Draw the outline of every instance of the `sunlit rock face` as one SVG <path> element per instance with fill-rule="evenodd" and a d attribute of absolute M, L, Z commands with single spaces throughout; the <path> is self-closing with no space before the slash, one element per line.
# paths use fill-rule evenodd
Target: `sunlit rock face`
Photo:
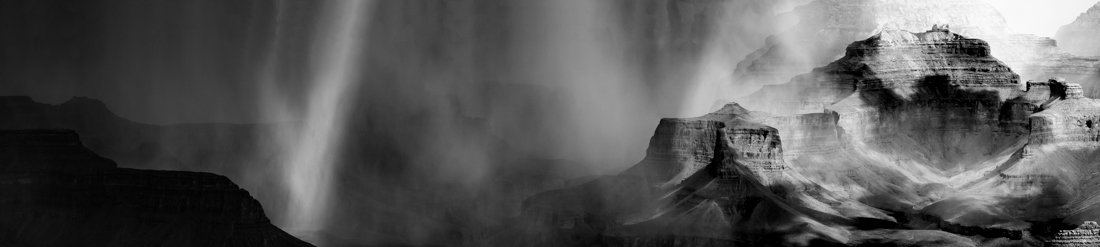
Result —
<path fill-rule="evenodd" d="M 1081 82 L 1090 96 L 1094 90 L 1091 82 L 1099 75 L 1096 68 L 1100 61 L 1094 58 L 1077 56 L 1061 51 L 1053 39 L 1025 34 L 1011 34 L 1007 32 L 1004 18 L 994 7 L 982 1 L 967 0 L 955 1 L 829 1 L 821 0 L 797 9 L 796 13 L 801 19 L 799 24 L 779 35 L 769 37 L 767 45 L 746 57 L 738 65 L 733 84 L 751 87 L 786 83 L 795 76 L 843 56 L 845 45 L 884 30 L 896 29 L 910 31 L 925 30 L 935 24 L 956 33 L 985 40 L 990 44 L 992 54 L 1011 68 L 1024 79 L 1043 79 L 1053 77 L 1062 77 Z M 767 110 L 748 107 L 755 110 Z"/>
<path fill-rule="evenodd" d="M 822 187 L 878 208 L 895 212 L 934 215 L 920 210 L 949 196 L 948 192 L 965 184 L 963 177 L 980 176 L 982 170 L 1012 156 L 1027 140 L 1026 119 L 1034 105 L 1023 98 L 1018 76 L 992 55 L 988 43 L 941 29 L 919 33 L 891 30 L 849 45 L 844 57 L 808 74 L 798 76 L 787 84 L 766 87 L 750 97 L 749 102 L 772 102 L 771 109 L 784 112 L 821 112 L 798 116 L 804 121 L 775 122 L 771 125 L 780 130 L 780 136 L 795 137 L 783 144 L 799 147 L 797 152 L 786 155 L 790 165 Z"/>
<path fill-rule="evenodd" d="M 0 233 L 0 245 L 11 246 L 313 246 L 290 235 L 271 224 L 259 203 L 226 177 L 209 173 L 141 170 L 117 168 L 114 162 L 85 149 L 75 131 L 56 130 L 0 130 L 0 194 L 5 195 L 0 201 Z"/>
<path fill-rule="evenodd" d="M 798 25 L 777 35 L 768 38 L 767 44 L 738 63 L 734 83 L 752 87 L 785 83 L 795 76 L 828 63 L 842 56 L 846 45 L 854 41 L 861 40 L 882 30 L 893 29 L 914 31 L 926 29 L 931 26 L 948 24 L 952 30 L 959 33 L 979 37 L 1003 33 L 1007 24 L 995 9 L 982 1 L 968 0 L 936 1 L 861 0 L 857 1 L 833 0 L 818 0 L 796 9 L 795 14 L 800 20 Z"/>
<path fill-rule="evenodd" d="M 958 87 L 965 90 L 993 90 L 997 98 L 991 100 L 1004 99 L 1017 89 L 1019 77 L 1007 66 L 991 56 L 989 45 L 984 41 L 965 37 L 947 30 L 940 29 L 921 33 L 913 33 L 897 30 L 884 31 L 868 39 L 853 43 L 847 47 L 844 57 L 824 67 L 814 69 L 812 73 L 797 76 L 789 83 L 766 87 L 742 100 L 748 109 L 766 109 L 771 112 L 789 113 L 804 112 L 823 112 L 832 105 L 854 96 L 853 100 L 844 101 L 839 107 L 867 101 L 867 105 L 882 105 L 886 107 L 897 107 L 901 101 L 925 100 L 918 95 L 923 88 L 939 86 L 943 84 Z"/>
<path fill-rule="evenodd" d="M 1068 52 L 1078 55 L 1089 56 L 1100 56 L 1100 46 L 1095 42 L 1100 35 L 1100 4 L 1093 6 L 1085 12 L 1079 15 L 1076 20 L 1069 24 L 1061 27 L 1057 32 L 1054 38 L 1058 41 L 1058 45 Z"/>
<path fill-rule="evenodd" d="M 935 243 L 962 246 L 1039 243 L 1053 239 L 1057 231 L 1096 215 L 1096 196 L 1086 193 L 1099 183 L 1090 178 L 1097 140 L 1092 122 L 1100 121 L 1095 100 L 1086 97 L 1081 86 L 1058 79 L 1022 83 L 1009 67 L 992 56 L 989 43 L 939 28 L 919 33 L 888 30 L 847 46 L 845 56 L 783 85 L 768 87 L 749 97 L 782 110 L 809 113 L 782 115 L 752 111 L 733 103 L 703 117 L 661 120 L 650 142 L 646 158 L 627 171 L 573 187 L 540 194 L 525 201 L 523 216 L 538 219 L 519 235 L 544 243 L 613 243 L 626 246 L 653 246 L 671 243 L 692 243 L 701 246 L 731 244 L 759 245 L 780 239 L 787 241 L 776 245 L 861 244 L 925 245 Z M 676 229 L 698 229 L 688 233 Z M 559 205 L 588 205 L 567 208 Z"/>
<path fill-rule="evenodd" d="M 1045 246 L 1056 247 L 1096 246 L 1100 244 L 1100 228 L 1095 221 L 1085 221 L 1082 225 L 1075 229 L 1058 231 L 1053 240 L 1047 242 Z"/>
<path fill-rule="evenodd" d="M 1094 130 L 1100 122 L 1100 101 L 1084 98 L 1080 84 L 1066 84 L 1066 95 L 1060 100 L 1042 106 L 1042 111 L 1029 117 L 1031 133 L 1029 145 L 1036 147 L 1049 144 L 1068 144 L 1082 142 L 1086 143 L 1100 141 L 1100 132 Z"/>

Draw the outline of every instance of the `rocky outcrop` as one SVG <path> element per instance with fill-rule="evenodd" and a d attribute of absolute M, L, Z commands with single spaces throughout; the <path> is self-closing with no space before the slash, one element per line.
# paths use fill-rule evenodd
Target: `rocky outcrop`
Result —
<path fill-rule="evenodd" d="M 981 1 L 967 0 L 934 1 L 864 0 L 854 1 L 836 0 L 819 0 L 795 9 L 794 14 L 800 18 L 799 24 L 783 33 L 768 38 L 767 44 L 738 63 L 733 83 L 754 88 L 759 85 L 772 85 L 785 83 L 795 76 L 828 63 L 844 55 L 846 45 L 885 30 L 924 30 L 936 24 L 949 24 L 951 30 L 972 37 L 987 37 L 1003 33 L 1006 27 L 1005 21 L 993 7 Z"/>
<path fill-rule="evenodd" d="M 1030 126 L 1029 147 L 1034 148 L 1049 144 L 1095 143 L 1100 142 L 1100 105 L 1100 100 L 1085 98 L 1081 86 L 1074 83 L 1061 84 L 1065 94 L 1059 95 L 1061 99 L 1042 106 L 1042 111 L 1030 116 Z"/>
<path fill-rule="evenodd" d="M 140 170 L 116 168 L 114 162 L 99 156 L 83 147 L 75 132 L 68 130 L 2 130 L 0 134 L 0 195 L 0 219 L 0 243 L 7 243 L 17 246 L 71 246 L 75 245 L 124 246 L 311 246 L 272 225 L 258 202 L 226 177 L 208 173 Z"/>
<path fill-rule="evenodd" d="M 991 55 L 988 43 L 981 40 L 968 38 L 946 30 L 936 30 L 920 33 L 885 31 L 870 38 L 849 45 L 844 57 L 809 74 L 800 75 L 787 84 L 766 87 L 742 100 L 750 108 L 786 113 L 824 112 L 826 108 L 854 95 L 858 97 L 854 104 L 866 103 L 883 107 L 897 107 L 903 101 L 936 101 L 935 95 L 922 95 L 926 89 L 945 86 L 967 91 L 991 91 L 993 96 L 1006 99 L 1019 88 L 1017 75 Z"/>
<path fill-rule="evenodd" d="M 832 242 L 843 238 L 844 233 L 833 226 L 858 224 L 853 218 L 859 218 L 889 223 L 890 217 L 877 210 L 850 199 L 842 199 L 809 183 L 788 165 L 780 130 L 762 123 L 788 123 L 793 127 L 805 122 L 808 129 L 836 123 L 836 114 L 811 115 L 803 118 L 779 116 L 748 111 L 736 104 L 728 104 L 720 110 L 700 117 L 681 119 L 663 119 L 651 140 L 647 157 L 632 168 L 616 176 L 602 178 L 573 188 L 542 193 L 525 201 L 524 215 L 547 225 L 581 234 L 596 234 L 588 230 L 593 229 L 602 237 L 597 242 L 630 246 L 650 246 L 671 243 L 692 243 L 704 246 L 716 246 L 732 244 L 764 244 L 771 240 L 760 235 L 794 227 L 799 229 L 790 234 L 814 233 L 805 240 Z M 823 152 L 819 147 L 805 147 L 801 152 Z M 799 138 L 818 139 L 826 136 L 806 135 Z"/>
<path fill-rule="evenodd" d="M 796 76 L 815 67 L 823 66 L 844 54 L 844 45 L 885 30 L 918 31 L 940 23 L 940 29 L 946 29 L 973 38 L 981 38 L 989 43 L 995 56 L 1025 79 L 1040 79 L 1054 77 L 1063 77 L 1079 82 L 1090 82 L 1100 77 L 1100 60 L 1090 57 L 1075 56 L 1061 50 L 1053 39 L 1031 35 L 1006 33 L 1005 20 L 993 6 L 980 1 L 967 0 L 959 1 L 903 1 L 881 0 L 848 1 L 820 0 L 798 9 L 795 13 L 802 19 L 799 24 L 779 35 L 770 37 L 766 45 L 740 62 L 737 67 L 734 84 L 751 88 L 786 83 Z M 1084 83 L 1087 95 L 1100 96 L 1100 89 L 1089 83 Z M 770 111 L 770 108 L 756 108 L 746 105 L 749 109 Z"/>
<path fill-rule="evenodd" d="M 639 177 L 670 185 L 676 185 L 691 176 L 698 173 L 717 160 L 735 161 L 748 168 L 754 173 L 762 175 L 785 169 L 782 163 L 782 152 L 777 130 L 769 126 L 754 122 L 752 113 L 735 104 L 730 104 L 718 111 L 698 118 L 678 119 L 662 119 L 650 143 L 646 158 L 637 165 L 624 172 L 622 176 Z M 732 163 L 719 167 L 720 173 L 735 177 Z M 722 153 L 723 148 L 730 148 L 726 153 Z"/>
<path fill-rule="evenodd" d="M 1040 79 L 1058 77 L 1067 79 L 1071 81 L 1083 83 L 1086 95 L 1094 97 L 1100 97 L 1100 85 L 1095 85 L 1091 82 L 1100 79 L 1100 58 L 1095 57 L 1074 55 L 1063 51 L 1054 39 L 1025 34 L 1013 34 L 989 40 L 994 50 L 993 55 L 1010 67 L 1024 79 Z"/>
<path fill-rule="evenodd" d="M 663 119 L 653 136 L 645 160 L 615 178 L 637 181 L 650 186 L 648 199 L 608 194 L 557 191 L 554 196 L 573 198 L 569 193 L 636 203 L 631 216 L 581 222 L 618 222 L 583 229 L 597 229 L 586 233 L 603 236 L 598 242 L 635 246 L 648 246 L 679 242 L 703 245 L 760 244 L 758 234 L 797 235 L 816 241 L 862 245 L 901 243 L 913 245 L 950 242 L 965 245 L 1036 243 L 1054 233 L 1034 230 L 1068 217 L 1091 217 L 1098 200 L 1083 193 L 1097 189 L 1099 183 L 1084 175 L 1097 173 L 1088 149 L 1094 141 L 1090 121 L 1099 121 L 1083 88 L 1062 78 L 1020 84 L 1020 79 L 1009 66 L 993 57 L 989 43 L 939 27 L 923 33 L 889 30 L 848 46 L 844 57 L 784 84 L 766 87 L 744 102 L 791 114 L 783 115 L 748 110 L 735 103 L 698 118 Z M 535 196 L 525 213 L 554 215 L 537 201 L 555 201 Z M 703 229 L 691 234 L 669 229 L 680 229 Z M 595 214 L 571 212 L 581 219 Z M 731 234 L 712 234 L 717 229 Z M 935 229 L 939 231 L 923 231 L 907 229 Z M 1055 149 L 1066 144 L 1072 149 Z"/>
<path fill-rule="evenodd" d="M 1100 37 L 1100 3 L 1088 9 L 1087 11 L 1081 14 L 1071 23 L 1061 27 L 1056 33 L 1055 38 L 1058 42 L 1060 47 L 1073 54 L 1087 56 L 1100 56 L 1100 45 L 1097 45 L 1095 41 Z"/>
<path fill-rule="evenodd" d="M 641 177 L 651 180 L 677 184 L 693 174 L 699 171 L 712 162 L 715 154 L 713 148 L 717 139 L 718 129 L 723 127 L 722 123 L 715 121 L 696 121 L 684 119 L 673 119 L 665 118 L 659 123 L 650 142 L 646 157 L 637 165 L 628 170 L 626 174 L 636 174 Z"/>
<path fill-rule="evenodd" d="M 1100 226 L 1094 221 L 1086 221 L 1077 228 L 1069 230 L 1059 230 L 1053 238 L 1045 243 L 1045 246 L 1052 247 L 1075 247 L 1096 246 L 1100 246 Z"/>

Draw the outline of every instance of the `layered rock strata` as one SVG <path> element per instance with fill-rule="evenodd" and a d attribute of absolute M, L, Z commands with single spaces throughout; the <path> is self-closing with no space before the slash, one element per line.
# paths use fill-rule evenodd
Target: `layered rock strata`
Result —
<path fill-rule="evenodd" d="M 949 24 L 951 29 L 967 35 L 982 37 L 1003 33 L 1007 25 L 1005 21 L 995 9 L 984 2 L 971 0 L 931 1 L 867 0 L 852 1 L 836 0 L 819 0 L 797 8 L 793 14 L 799 17 L 800 21 L 798 25 L 780 34 L 768 38 L 764 47 L 749 55 L 737 65 L 735 83 L 739 85 L 772 85 L 784 83 L 794 77 L 812 69 L 826 64 L 843 55 L 847 44 L 868 37 L 884 30 L 923 30 L 934 25 Z"/>
<path fill-rule="evenodd" d="M 1046 242 L 1044 246 L 1053 247 L 1075 247 L 1096 246 L 1100 246 L 1100 226 L 1094 221 L 1086 221 L 1077 228 L 1069 230 L 1061 230 L 1057 232 L 1053 239 Z"/>
<path fill-rule="evenodd" d="M 989 44 L 981 40 L 968 38 L 942 29 L 919 33 L 912 33 L 904 31 L 885 31 L 870 38 L 850 44 L 844 57 L 824 67 L 814 69 L 812 73 L 801 75 L 786 84 L 766 87 L 743 100 L 749 109 L 764 109 L 771 112 L 792 113 L 804 113 L 823 112 L 826 108 L 854 95 L 863 97 L 859 101 L 881 101 L 879 105 L 893 108 L 903 101 L 916 101 L 933 99 L 927 94 L 942 93 L 937 91 L 923 91 L 931 88 L 945 86 L 967 91 L 984 90 L 992 93 L 1003 100 L 1019 89 L 1018 76 L 1008 67 L 991 56 Z"/>
<path fill-rule="evenodd" d="M 1067 144 L 1082 142 L 1100 142 L 1100 100 L 1085 98 L 1080 85 L 1073 83 L 1067 83 L 1063 85 L 1064 95 L 1060 95 L 1062 99 L 1042 105 L 1042 111 L 1030 116 L 1030 127 L 1029 146 L 1034 147 L 1052 143 Z"/>
<path fill-rule="evenodd" d="M 1019 84 L 1019 78 L 1008 66 L 991 56 L 990 44 L 940 28 L 922 33 L 888 31 L 849 45 L 843 58 L 779 86 L 767 87 L 752 96 L 750 103 L 803 114 L 781 115 L 750 111 L 734 103 L 698 118 L 663 119 L 652 137 L 646 158 L 626 172 L 591 183 L 530 198 L 525 205 L 525 215 L 574 215 L 570 230 L 603 236 L 598 242 L 645 246 L 677 242 L 705 245 L 764 243 L 750 236 L 766 233 L 817 243 L 877 244 L 948 241 L 960 245 L 1021 243 L 1051 237 L 1028 229 L 1070 216 L 1086 218 L 1097 200 L 1074 195 L 1097 188 L 1095 182 L 1081 175 L 1096 171 L 1087 165 L 1090 156 L 1076 153 L 1068 156 L 1048 151 L 1027 151 L 1052 144 L 1090 143 L 1089 120 L 1093 120 L 1092 105 L 1080 86 L 1060 79 Z M 558 213 L 541 203 L 576 200 L 602 202 L 592 209 Z M 1062 161 L 1080 162 L 1067 169 L 1053 165 Z M 607 208 L 630 208 L 625 213 L 608 213 Z M 676 229 L 710 229 L 690 234 Z M 928 238 L 900 240 L 889 236 Z M 644 191 L 629 197 L 618 193 Z M 964 234 L 972 239 L 944 237 Z M 609 181 L 621 181 L 607 190 Z M 940 229 L 929 232 L 904 229 Z M 612 201 L 636 205 L 625 207 Z"/>
<path fill-rule="evenodd" d="M 75 132 L 67 130 L 2 130 L 0 134 L 0 195 L 0 219 L 0 243 L 9 243 L 18 246 L 268 246 L 311 246 L 272 225 L 258 202 L 226 177 L 208 173 L 140 170 L 116 168 L 114 162 L 99 156 L 83 147 Z"/>
<path fill-rule="evenodd" d="M 675 185 L 702 170 L 716 161 L 731 162 L 735 160 L 756 174 L 761 175 L 783 170 L 781 146 L 777 129 L 752 121 L 752 114 L 734 103 L 725 107 L 718 111 L 699 118 L 681 119 L 662 119 L 650 143 L 646 158 L 637 165 L 624 172 L 624 176 L 640 177 Z M 719 167 L 719 173 L 729 177 L 736 176 L 732 163 Z M 722 153 L 723 148 L 729 148 L 726 153 Z"/>
<path fill-rule="evenodd" d="M 1100 77 L 1100 60 L 1092 57 L 1075 56 L 1061 50 L 1053 39 L 1031 35 L 1007 33 L 1005 20 L 994 7 L 981 1 L 968 0 L 956 1 L 915 1 L 869 0 L 853 1 L 819 0 L 798 9 L 793 13 L 801 18 L 799 24 L 781 34 L 769 37 L 766 45 L 743 59 L 737 66 L 733 84 L 750 88 L 784 83 L 812 68 L 822 66 L 844 55 L 844 45 L 885 30 L 902 30 L 911 31 L 922 30 L 935 25 L 940 29 L 950 30 L 967 36 L 986 40 L 993 48 L 993 54 L 1025 79 L 1039 79 L 1058 76 L 1081 82 L 1091 82 Z M 1086 95 L 1100 96 L 1100 89 L 1089 83 L 1085 83 Z"/>
<path fill-rule="evenodd" d="M 1009 66 L 1024 79 L 1039 79 L 1055 77 L 1067 78 L 1071 81 L 1084 83 L 1086 95 L 1093 97 L 1100 97 L 1100 86 L 1090 82 L 1100 79 L 1100 58 L 1092 56 L 1083 56 L 1071 54 L 1064 51 L 1054 39 L 1024 34 L 1013 34 L 989 40 L 993 50 L 993 55 Z"/>

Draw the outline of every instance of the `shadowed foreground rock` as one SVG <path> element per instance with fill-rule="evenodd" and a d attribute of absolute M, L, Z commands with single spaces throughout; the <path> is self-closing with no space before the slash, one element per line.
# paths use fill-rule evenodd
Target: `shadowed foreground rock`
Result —
<path fill-rule="evenodd" d="M 82 146 L 77 134 L 70 130 L 0 130 L 0 235 L 0 246 L 313 246 L 288 234 L 270 223 L 259 203 L 226 177 L 208 173 L 173 171 L 157 171 L 117 168 L 115 162 L 99 156 Z"/>

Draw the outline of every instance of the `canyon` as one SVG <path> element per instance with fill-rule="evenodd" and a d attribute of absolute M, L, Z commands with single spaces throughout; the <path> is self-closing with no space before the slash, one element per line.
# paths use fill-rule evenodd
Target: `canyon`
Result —
<path fill-rule="evenodd" d="M 109 53 L 87 59 L 112 66 L 92 66 L 75 74 L 72 81 L 196 80 L 198 89 L 227 82 L 208 77 L 253 83 L 226 87 L 207 99 L 184 93 L 190 86 L 171 86 L 162 91 L 181 90 L 164 99 L 109 86 L 128 99 L 74 97 L 64 102 L 0 95 L 0 246 L 1100 246 L 1100 54 L 1092 54 L 1100 7 L 1094 7 L 1051 38 L 1011 33 L 1003 15 L 984 0 L 546 1 L 379 1 L 361 6 L 285 1 L 229 3 L 234 10 L 250 9 L 246 16 L 226 11 L 236 42 L 209 51 L 198 47 L 175 49 L 165 36 L 149 40 L 159 44 L 132 46 L 136 54 L 175 51 L 162 57 L 191 67 L 172 70 L 175 62 L 136 67 L 119 65 L 117 74 L 96 71 L 115 67 L 111 62 L 142 62 L 143 54 L 116 60 Z M 245 123 L 150 124 L 122 117 L 152 108 L 164 120 L 211 111 L 209 119 L 235 119 Z M 177 75 L 207 71 L 197 59 L 242 53 L 237 64 L 207 75 Z M 46 44 L 72 38 L 100 38 L 97 32 L 45 35 Z M 61 63 L 48 59 L 11 67 L 10 71 Z M 187 112 L 171 112 L 155 105 L 189 105 Z M 26 73 L 11 77 L 25 82 L 42 79 Z M 222 4 L 203 3 L 189 9 L 216 8 Z M 208 52 L 195 56 L 185 55 L 190 48 Z M 260 107 L 251 94 L 265 94 Z M 132 48 L 111 43 L 114 51 Z"/>
<path fill-rule="evenodd" d="M 1062 78 L 1025 82 L 1007 65 L 993 56 L 990 43 L 938 27 L 920 33 L 889 29 L 847 46 L 843 57 L 781 85 L 767 86 L 745 99 L 770 106 L 759 110 L 732 102 L 714 112 L 695 118 L 662 118 L 651 140 L 644 160 L 618 175 L 601 177 L 574 187 L 542 193 L 524 201 L 524 217 L 531 219 L 522 238 L 546 240 L 556 244 L 603 244 L 619 246 L 652 246 L 673 243 L 700 246 L 743 244 L 758 246 L 823 245 L 941 245 L 964 246 L 1011 244 L 1040 245 L 1045 241 L 1059 242 L 1057 232 L 1095 218 L 1100 209 L 1092 192 L 1099 181 L 1087 175 L 1096 172 L 1091 160 L 1098 153 L 1100 100 L 1088 98 L 1082 86 Z M 806 112 L 801 114 L 777 114 L 771 112 Z"/>
<path fill-rule="evenodd" d="M 1100 93 L 1092 83 L 1097 79 L 1100 60 L 1089 54 L 1068 53 L 1062 49 L 1054 39 L 1027 34 L 1015 34 L 1008 31 L 1005 19 L 998 10 L 986 2 L 973 0 L 928 1 L 863 0 L 859 1 L 819 0 L 797 8 L 793 13 L 801 19 L 794 27 L 767 38 L 768 43 L 743 59 L 735 67 L 733 82 L 741 89 L 727 97 L 740 97 L 751 93 L 764 86 L 782 84 L 807 71 L 843 57 L 845 45 L 886 30 L 920 31 L 937 24 L 951 31 L 988 42 L 994 55 L 1025 80 L 1032 80 L 1060 77 L 1081 83 L 1089 97 L 1100 97 Z M 733 100 L 747 105 L 754 103 L 734 98 Z"/>
<path fill-rule="evenodd" d="M 55 129 L 38 130 L 0 130 L 0 194 L 5 195 L 0 202 L 0 215 L 4 220 L 0 225 L 0 244 L 7 246 L 296 246 L 314 246 L 292 236 L 271 224 L 260 203 L 226 177 L 209 173 L 174 171 L 159 171 L 118 168 L 115 162 L 97 155 L 83 146 L 77 134 L 71 130 Z"/>

